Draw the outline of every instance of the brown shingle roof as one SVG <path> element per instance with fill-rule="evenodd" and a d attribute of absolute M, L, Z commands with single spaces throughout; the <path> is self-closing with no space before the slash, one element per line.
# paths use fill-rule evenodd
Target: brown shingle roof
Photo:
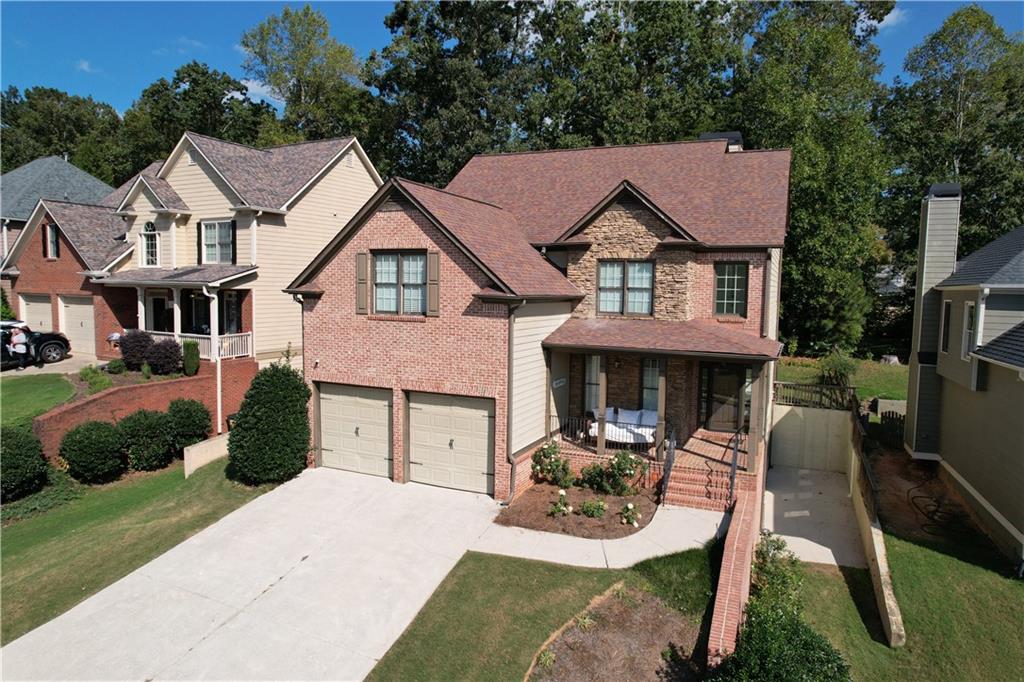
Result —
<path fill-rule="evenodd" d="M 106 266 L 116 257 L 126 252 L 130 246 L 120 239 L 125 233 L 124 223 L 109 207 L 74 203 L 47 199 L 43 201 L 45 209 L 56 222 L 91 270 L 99 270 Z"/>
<path fill-rule="evenodd" d="M 188 207 L 167 181 L 156 176 L 143 173 L 142 177 L 156 195 L 159 201 L 163 204 L 165 208 L 185 212 L 190 210 Z"/>
<path fill-rule="evenodd" d="M 187 266 L 177 268 L 155 267 L 137 268 L 119 271 L 103 279 L 104 284 L 129 284 L 139 282 L 165 282 L 169 284 L 207 284 L 257 271 L 257 266 L 249 265 L 211 264 L 213 265 Z"/>
<path fill-rule="evenodd" d="M 597 319 L 570 319 L 549 335 L 542 344 L 548 347 L 579 348 L 599 350 L 658 352 L 678 354 L 777 358 L 782 348 L 779 342 L 725 327 L 714 321 L 702 320 L 681 321 L 595 318 Z"/>
<path fill-rule="evenodd" d="M 351 137 L 300 143 L 260 149 L 221 140 L 188 131 L 188 136 L 192 141 L 248 205 L 269 208 L 280 208 L 352 141 Z"/>
<path fill-rule="evenodd" d="M 408 193 L 505 284 L 515 294 L 525 296 L 579 296 L 580 292 L 528 242 L 516 223 L 516 218 L 508 212 L 496 206 L 410 181 L 396 178 L 394 182 Z"/>
<path fill-rule="evenodd" d="M 134 175 L 98 202 L 98 205 L 116 208 L 120 205 L 126 195 L 140 175 L 155 176 L 156 173 L 163 164 L 161 159 L 150 164 L 139 173 Z"/>
<path fill-rule="evenodd" d="M 497 205 L 516 216 L 529 241 L 537 243 L 554 241 L 625 180 L 640 188 L 663 211 L 698 240 L 717 246 L 782 245 L 787 225 L 790 150 L 726 152 L 726 140 L 702 141 L 474 156 L 445 189 Z"/>

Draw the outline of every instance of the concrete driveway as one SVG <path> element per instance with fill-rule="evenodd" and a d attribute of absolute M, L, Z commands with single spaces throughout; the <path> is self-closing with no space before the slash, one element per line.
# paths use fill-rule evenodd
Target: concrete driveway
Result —
<path fill-rule="evenodd" d="M 803 561 L 836 565 L 862 567 L 866 565 L 858 528 L 849 494 L 848 478 L 842 473 L 786 467 L 774 467 L 768 470 L 764 503 L 765 527 L 785 539 L 790 549 Z"/>
<path fill-rule="evenodd" d="M 102 364 L 106 361 L 99 361 L 93 357 L 71 354 L 61 361 L 56 363 L 39 365 L 31 365 L 19 372 L 15 367 L 3 371 L 3 377 L 28 376 L 38 374 L 63 374 L 76 373 L 85 366 Z"/>
<path fill-rule="evenodd" d="M 314 469 L 250 503 L 62 615 L 13 642 L 1 650 L 3 679 L 181 680 L 204 679 L 362 679 L 391 646 L 467 548 L 488 528 L 499 508 L 490 497 L 413 484 L 397 485 L 384 479 L 327 469 Z"/>

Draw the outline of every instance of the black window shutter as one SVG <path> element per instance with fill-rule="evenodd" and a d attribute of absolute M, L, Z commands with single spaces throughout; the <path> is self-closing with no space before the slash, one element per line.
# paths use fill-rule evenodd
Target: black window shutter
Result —
<path fill-rule="evenodd" d="M 54 258 L 60 258 L 60 244 L 59 233 L 56 226 L 52 226 L 51 228 L 54 232 L 55 236 L 54 243 L 54 254 L 52 254 Z"/>
<path fill-rule="evenodd" d="M 231 264 L 233 265 L 237 264 L 237 223 L 234 219 L 231 222 L 231 235 L 232 245 Z"/>
<path fill-rule="evenodd" d="M 202 222 L 197 222 L 197 264 L 201 264 L 204 262 L 203 257 L 203 231 Z"/>
<path fill-rule="evenodd" d="M 426 316 L 439 316 L 439 309 L 440 305 L 439 300 L 439 252 L 429 252 L 427 255 L 427 305 Z"/>
<path fill-rule="evenodd" d="M 368 254 L 364 252 L 360 252 L 356 254 L 356 314 L 368 314 L 367 296 L 368 292 Z"/>
<path fill-rule="evenodd" d="M 42 254 L 44 259 L 49 257 L 48 250 L 48 236 L 49 228 L 45 223 L 40 231 L 42 236 L 41 242 L 42 246 Z"/>

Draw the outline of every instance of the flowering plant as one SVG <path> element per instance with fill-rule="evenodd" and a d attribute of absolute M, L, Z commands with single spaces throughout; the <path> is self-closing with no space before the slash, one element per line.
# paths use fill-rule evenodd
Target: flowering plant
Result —
<path fill-rule="evenodd" d="M 640 527 L 638 522 L 642 519 L 642 515 L 633 503 L 627 503 L 619 513 L 623 524 L 631 525 L 636 528 Z"/>
<path fill-rule="evenodd" d="M 620 450 L 607 460 L 604 466 L 597 463 L 587 466 L 581 473 L 581 481 L 584 486 L 589 487 L 599 493 L 623 496 L 637 493 L 635 484 L 647 473 L 648 463 L 642 458 L 625 450 Z"/>
<path fill-rule="evenodd" d="M 559 444 L 555 441 L 551 441 L 537 449 L 533 454 L 531 471 L 538 480 L 546 480 L 553 484 L 563 488 L 571 486 L 575 478 L 572 474 L 568 460 L 559 456 Z"/>
<path fill-rule="evenodd" d="M 566 491 L 564 489 L 559 491 L 559 496 L 557 501 L 553 503 L 548 515 L 553 517 L 566 516 L 572 513 L 573 507 L 568 502 Z"/>

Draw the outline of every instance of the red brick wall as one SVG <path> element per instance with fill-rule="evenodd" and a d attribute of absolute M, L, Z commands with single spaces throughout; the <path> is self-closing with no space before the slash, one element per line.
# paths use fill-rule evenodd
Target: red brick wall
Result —
<path fill-rule="evenodd" d="M 691 307 L 690 314 L 692 319 L 713 319 L 730 328 L 735 328 L 758 335 L 761 334 L 765 269 L 768 255 L 766 251 L 738 252 L 725 251 L 696 253 L 691 265 L 694 285 L 691 294 Z M 747 314 L 745 318 L 731 318 L 715 317 L 714 310 L 715 277 L 714 268 L 715 263 L 726 261 L 746 261 L 748 266 Z"/>
<path fill-rule="evenodd" d="M 49 458 L 57 457 L 63 436 L 73 428 L 87 421 L 115 422 L 138 409 L 165 411 L 172 400 L 183 398 L 199 400 L 210 410 L 211 418 L 216 422 L 216 381 L 213 363 L 203 362 L 197 375 L 192 377 L 111 388 L 79 401 L 57 407 L 33 420 L 33 430 L 42 441 L 44 454 Z M 222 397 L 224 418 L 238 411 L 245 393 L 257 371 L 257 364 L 253 359 L 223 360 L 222 367 Z"/>
<path fill-rule="evenodd" d="M 120 352 L 107 343 L 106 339 L 112 332 L 121 332 L 125 329 L 137 328 L 138 324 L 138 317 L 137 294 L 135 288 L 103 287 L 101 295 L 94 297 L 94 308 L 96 343 L 96 354 L 99 359 L 114 359 L 120 357 Z"/>
<path fill-rule="evenodd" d="M 488 278 L 451 242 L 413 208 L 389 202 L 374 214 L 317 277 L 314 287 L 326 292 L 320 300 L 307 300 L 304 306 L 303 360 L 307 381 L 340 383 L 392 389 L 393 408 L 392 441 L 394 480 L 404 481 L 405 459 L 404 437 L 407 391 L 418 391 L 488 398 L 495 400 L 494 496 L 503 500 L 509 493 L 510 467 L 506 458 L 508 319 L 507 306 L 481 304 L 471 295 L 489 283 Z M 440 252 L 440 316 L 407 318 L 355 314 L 355 253 L 380 249 L 421 249 Z"/>

